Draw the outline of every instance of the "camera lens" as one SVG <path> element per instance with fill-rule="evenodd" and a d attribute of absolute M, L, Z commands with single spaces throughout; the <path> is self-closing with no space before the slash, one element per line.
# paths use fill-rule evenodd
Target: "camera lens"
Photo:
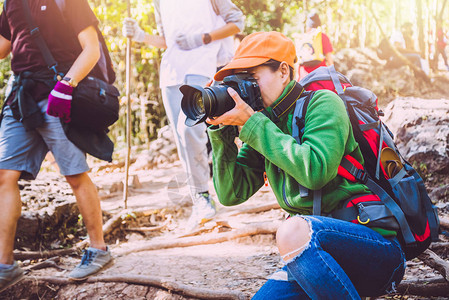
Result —
<path fill-rule="evenodd" d="M 196 92 L 193 96 L 193 109 L 194 109 L 196 114 L 198 115 L 205 114 L 205 109 L 203 101 L 202 93 L 200 92 Z"/>
<path fill-rule="evenodd" d="M 220 85 L 221 86 L 208 87 L 204 90 L 203 97 L 206 109 L 209 112 L 208 117 L 215 117 L 220 116 L 226 112 L 230 110 L 235 106 L 235 102 L 230 96 L 227 91 L 228 86 Z"/>
<path fill-rule="evenodd" d="M 226 76 L 221 84 L 217 86 L 203 87 L 195 85 L 181 85 L 180 90 L 183 95 L 181 102 L 181 107 L 187 118 L 185 122 L 186 126 L 193 126 L 204 121 L 209 117 L 215 117 L 220 116 L 235 107 L 235 102 L 226 90 L 230 87 L 233 88 L 246 103 L 255 110 L 258 111 L 264 109 L 259 87 L 257 81 L 246 72 L 243 72 L 232 75 Z"/>
<path fill-rule="evenodd" d="M 186 126 L 192 126 L 204 121 L 209 117 L 214 117 L 219 116 L 233 108 L 235 105 L 234 101 L 227 92 L 227 86 L 216 86 L 203 88 L 195 85 L 184 85 L 179 88 L 183 95 L 181 103 L 181 107 L 187 118 L 185 122 Z"/>

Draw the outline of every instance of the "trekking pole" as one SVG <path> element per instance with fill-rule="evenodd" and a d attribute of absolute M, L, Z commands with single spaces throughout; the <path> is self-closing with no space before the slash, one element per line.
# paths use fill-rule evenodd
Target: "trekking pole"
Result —
<path fill-rule="evenodd" d="M 126 92 L 127 105 L 126 120 L 126 143 L 127 147 L 125 163 L 125 177 L 123 197 L 124 199 L 124 206 L 127 210 L 128 190 L 129 165 L 130 163 L 131 139 L 130 135 L 131 131 L 131 107 L 130 90 L 131 60 L 131 38 L 127 36 L 126 57 L 126 88 L 125 92 Z M 127 15 L 129 19 L 131 17 L 130 4 L 130 0 L 127 0 Z"/>

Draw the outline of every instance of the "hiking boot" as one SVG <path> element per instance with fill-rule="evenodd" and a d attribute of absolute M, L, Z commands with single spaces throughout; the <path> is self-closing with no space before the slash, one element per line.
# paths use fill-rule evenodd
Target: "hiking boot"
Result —
<path fill-rule="evenodd" d="M 69 277 L 72 280 L 84 280 L 89 276 L 96 273 L 112 261 L 112 257 L 109 248 L 105 251 L 89 247 L 86 251 L 85 249 L 83 256 L 79 265 L 77 266 L 70 272 Z"/>
<path fill-rule="evenodd" d="M 9 287 L 13 286 L 15 284 L 21 280 L 24 276 L 24 272 L 18 265 L 16 261 L 15 260 L 13 264 L 10 268 L 4 269 L 0 269 L 0 293 Z"/>
<path fill-rule="evenodd" d="M 205 223 L 209 221 L 214 217 L 216 213 L 215 202 L 211 197 L 209 193 L 199 193 L 195 195 L 193 200 L 192 213 L 187 222 L 186 230 L 189 231 L 194 230 L 197 226 Z"/>

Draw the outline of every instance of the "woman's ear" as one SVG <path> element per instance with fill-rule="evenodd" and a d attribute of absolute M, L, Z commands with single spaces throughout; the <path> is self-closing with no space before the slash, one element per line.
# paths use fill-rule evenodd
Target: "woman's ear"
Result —
<path fill-rule="evenodd" d="M 279 68 L 281 72 L 282 79 L 288 83 L 291 81 L 290 78 L 290 68 L 288 64 L 285 61 L 281 62 L 281 63 Z"/>

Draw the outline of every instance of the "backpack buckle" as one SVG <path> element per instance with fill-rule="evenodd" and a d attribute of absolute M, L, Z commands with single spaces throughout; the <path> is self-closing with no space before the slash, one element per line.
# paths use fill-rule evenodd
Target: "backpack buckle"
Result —
<path fill-rule="evenodd" d="M 367 182 L 368 178 L 368 177 L 365 171 L 361 169 L 357 169 L 357 170 L 354 176 L 356 180 L 364 184 Z"/>

